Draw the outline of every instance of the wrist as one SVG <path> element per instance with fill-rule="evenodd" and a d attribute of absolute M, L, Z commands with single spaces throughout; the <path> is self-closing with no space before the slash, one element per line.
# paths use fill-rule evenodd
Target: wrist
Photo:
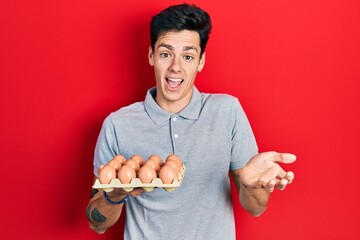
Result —
<path fill-rule="evenodd" d="M 126 196 L 128 196 L 127 194 L 123 194 L 118 192 L 115 190 L 114 191 L 108 192 L 106 192 L 106 194 L 111 200 L 115 201 L 119 201 L 123 200 Z"/>
<path fill-rule="evenodd" d="M 129 196 L 130 195 L 124 195 L 123 197 L 119 198 L 113 198 L 106 193 L 108 192 L 103 191 L 103 195 L 106 201 L 111 204 L 116 205 L 122 204 L 126 202 L 128 200 Z"/>

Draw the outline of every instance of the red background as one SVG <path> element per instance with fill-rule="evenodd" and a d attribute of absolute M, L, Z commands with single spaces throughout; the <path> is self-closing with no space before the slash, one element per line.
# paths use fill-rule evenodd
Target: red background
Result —
<path fill-rule="evenodd" d="M 3 239 L 122 239 L 122 220 L 102 236 L 90 231 L 84 214 L 91 190 L 93 149 L 103 120 L 110 112 L 135 101 L 142 101 L 147 89 L 154 85 L 154 74 L 147 62 L 148 40 L 148 23 L 152 15 L 167 6 L 182 1 L 119 0 L 97 1 L 2 0 L 0 4 L 0 66 L 1 92 L 0 111 L 1 204 L 0 233 Z M 274 150 L 296 153 L 298 162 L 284 168 L 295 171 L 295 182 L 283 192 L 277 191 L 272 194 L 267 211 L 259 218 L 253 218 L 241 208 L 238 202 L 234 199 L 238 239 L 360 239 L 360 216 L 358 187 L 360 123 L 360 5 L 358 0 L 288 0 L 200 1 L 192 1 L 209 12 L 213 20 L 213 31 L 208 45 L 206 67 L 198 77 L 196 84 L 201 91 L 229 93 L 239 98 L 249 117 L 261 151 Z"/>

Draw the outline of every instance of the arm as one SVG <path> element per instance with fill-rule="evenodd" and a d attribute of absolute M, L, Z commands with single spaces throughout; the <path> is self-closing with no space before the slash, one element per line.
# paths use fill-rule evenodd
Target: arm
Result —
<path fill-rule="evenodd" d="M 98 233 L 104 233 L 106 230 L 117 222 L 121 214 L 122 210 L 124 204 L 116 205 L 110 203 L 105 199 L 103 194 L 103 190 L 99 189 L 93 189 L 88 205 L 86 209 L 86 216 L 89 223 L 89 227 L 93 230 Z M 94 173 L 95 175 L 101 165 L 105 165 L 119 153 L 119 148 L 117 144 L 115 129 L 112 119 L 110 114 L 104 121 L 96 144 L 94 156 Z M 115 202 L 119 201 L 125 198 L 125 196 L 129 194 L 121 189 L 115 189 L 111 192 L 107 193 L 110 199 Z"/>
<path fill-rule="evenodd" d="M 86 216 L 89 223 L 89 227 L 96 232 L 100 234 L 104 233 L 107 229 L 116 223 L 119 218 L 121 214 L 122 210 L 124 204 L 115 205 L 110 203 L 104 198 L 103 194 L 103 190 L 99 189 L 93 189 L 90 200 L 86 209 Z M 116 202 L 124 199 L 128 195 L 133 196 L 131 197 L 136 197 L 143 193 L 144 190 L 141 188 L 136 188 L 130 192 L 126 192 L 120 188 L 116 188 L 111 192 L 107 193 L 107 194 L 111 200 Z"/>
<path fill-rule="evenodd" d="M 236 169 L 238 170 L 233 170 L 231 171 L 231 175 L 238 191 L 240 204 L 242 205 L 242 207 L 252 215 L 257 217 L 261 215 L 266 209 L 266 208 L 270 195 L 268 192 L 261 188 L 251 188 L 246 186 L 242 183 L 240 179 L 241 169 Z"/>
<path fill-rule="evenodd" d="M 293 181 L 295 175 L 291 172 L 285 172 L 278 163 L 291 163 L 296 160 L 296 156 L 292 154 L 285 154 L 274 152 L 265 152 L 256 155 L 250 159 L 246 166 L 240 169 L 230 171 L 233 178 L 239 194 L 239 199 L 242 206 L 250 213 L 255 216 L 260 216 L 265 211 L 271 193 L 275 188 L 282 190 Z"/>

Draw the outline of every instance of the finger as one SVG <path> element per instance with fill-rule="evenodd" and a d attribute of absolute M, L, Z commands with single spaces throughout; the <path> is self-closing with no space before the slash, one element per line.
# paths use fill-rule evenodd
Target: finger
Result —
<path fill-rule="evenodd" d="M 133 197 L 137 197 L 144 193 L 146 191 L 142 188 L 134 188 L 134 190 L 130 192 L 129 196 L 130 195 Z"/>
<path fill-rule="evenodd" d="M 275 165 L 268 169 L 264 172 L 262 177 L 266 180 L 267 177 L 268 179 L 269 180 L 274 178 L 278 178 L 280 179 L 285 178 L 287 176 L 287 172 L 281 168 L 281 166 L 277 164 L 275 164 Z"/>
<path fill-rule="evenodd" d="M 128 192 L 121 188 L 114 188 L 114 190 L 112 191 L 114 194 L 121 195 L 128 195 Z"/>
<path fill-rule="evenodd" d="M 275 180 L 278 178 L 279 172 L 281 168 L 277 165 L 270 168 L 266 171 L 263 174 L 260 179 L 262 183 L 262 187 L 263 187 L 269 184 L 271 180 Z M 276 185 L 276 182 L 275 183 Z"/>
<path fill-rule="evenodd" d="M 276 177 L 281 179 L 286 177 L 287 175 L 286 171 L 282 170 L 284 169 L 282 168 L 278 165 L 277 166 L 277 171 L 276 169 L 277 173 Z"/>
<path fill-rule="evenodd" d="M 274 188 L 276 184 L 276 180 L 274 179 L 272 179 L 263 186 L 264 190 L 270 193 L 273 192 Z"/>
<path fill-rule="evenodd" d="M 288 180 L 284 178 L 284 179 L 279 180 L 277 184 L 276 183 L 276 188 L 280 190 L 284 190 L 288 183 Z"/>
<path fill-rule="evenodd" d="M 290 171 L 288 172 L 287 172 L 285 177 L 288 181 L 289 184 L 293 182 L 294 178 L 294 173 Z"/>
<path fill-rule="evenodd" d="M 261 178 L 259 180 L 255 182 L 252 186 L 254 188 L 263 188 L 264 184 L 264 180 L 265 179 Z"/>
<path fill-rule="evenodd" d="M 286 153 L 270 152 L 269 151 L 269 155 L 271 155 L 275 163 L 276 162 L 285 163 L 287 164 L 292 163 L 296 160 L 296 156 L 294 154 Z"/>

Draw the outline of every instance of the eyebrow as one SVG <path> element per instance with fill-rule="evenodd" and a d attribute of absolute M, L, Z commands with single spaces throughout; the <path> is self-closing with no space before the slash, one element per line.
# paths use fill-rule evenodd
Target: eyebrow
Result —
<path fill-rule="evenodd" d="M 175 48 L 171 45 L 163 43 L 161 43 L 160 45 L 159 43 L 158 50 L 161 46 L 162 47 L 166 48 L 170 50 L 174 50 Z"/>
<path fill-rule="evenodd" d="M 194 51 L 198 52 L 198 49 L 194 46 L 187 46 L 183 47 L 184 52 L 185 51 L 190 50 L 196 50 Z"/>
<path fill-rule="evenodd" d="M 167 48 L 168 49 L 173 51 L 175 50 L 174 46 L 173 46 L 169 44 L 162 43 L 160 44 L 159 44 L 158 48 L 163 47 Z M 197 52 L 198 52 L 198 49 L 194 46 L 184 46 L 183 49 L 183 51 L 194 50 Z"/>

